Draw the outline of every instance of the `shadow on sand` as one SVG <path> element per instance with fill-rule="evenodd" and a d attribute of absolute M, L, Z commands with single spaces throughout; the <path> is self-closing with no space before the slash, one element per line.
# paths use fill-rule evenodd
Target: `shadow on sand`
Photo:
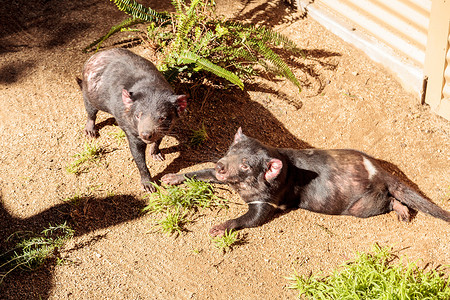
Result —
<path fill-rule="evenodd" d="M 120 195 L 101 198 L 95 197 L 80 197 L 76 203 L 65 203 L 54 206 L 34 216 L 24 219 L 17 218 L 11 215 L 5 207 L 0 198 L 0 253 L 2 254 L 13 248 L 16 243 L 7 238 L 15 233 L 24 232 L 38 233 L 52 225 L 57 225 L 66 222 L 75 230 L 75 236 L 84 235 L 96 230 L 109 227 L 135 219 L 139 218 L 141 209 L 145 206 L 144 202 L 128 195 Z M 53 272 L 56 262 L 51 260 L 35 271 L 26 271 L 17 269 L 6 276 L 0 286 L 0 299 L 46 299 L 54 285 Z M 7 255 L 0 256 L 0 266 L 9 260 Z M 94 236 L 87 243 L 94 243 L 105 236 Z M 70 251 L 86 246 L 86 242 L 76 245 Z M 11 266 L 4 266 L 0 271 L 3 275 Z"/>

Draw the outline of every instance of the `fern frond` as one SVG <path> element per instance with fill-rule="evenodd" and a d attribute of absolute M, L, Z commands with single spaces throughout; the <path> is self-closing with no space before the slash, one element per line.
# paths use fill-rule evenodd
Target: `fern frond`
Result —
<path fill-rule="evenodd" d="M 227 80 L 243 89 L 244 85 L 238 76 L 231 72 L 225 69 L 198 55 L 188 50 L 184 50 L 178 57 L 178 63 L 181 64 L 191 64 L 191 63 L 195 64 L 199 67 L 216 75 Z"/>
<path fill-rule="evenodd" d="M 255 55 L 245 47 L 236 48 L 230 47 L 225 47 L 223 50 L 224 55 L 228 56 L 229 57 L 233 57 L 243 59 L 247 61 L 253 62 L 257 62 L 258 60 L 257 56 Z"/>
<path fill-rule="evenodd" d="M 208 45 L 215 37 L 215 35 L 212 31 L 208 31 L 197 41 L 196 42 L 194 51 L 197 53 L 202 51 L 205 47 L 206 49 Z"/>
<path fill-rule="evenodd" d="M 282 75 L 296 85 L 299 89 L 300 92 L 301 90 L 300 83 L 287 65 L 273 50 L 266 46 L 263 42 L 258 40 L 259 41 L 253 41 L 255 45 L 259 48 L 258 52 L 262 54 L 264 57 L 266 59 L 274 65 Z"/>
<path fill-rule="evenodd" d="M 174 6 L 176 13 L 180 15 L 184 13 L 183 8 L 184 0 L 173 0 L 171 1 L 173 6 Z"/>
<path fill-rule="evenodd" d="M 134 17 L 148 22 L 152 22 L 161 23 L 169 19 L 170 15 L 164 12 L 160 13 L 155 11 L 150 8 L 147 8 L 133 0 L 110 0 L 122 11 Z"/>
<path fill-rule="evenodd" d="M 164 65 L 161 71 L 170 79 L 174 79 L 179 73 L 185 73 L 189 76 L 198 71 L 207 71 L 227 80 L 243 89 L 244 85 L 241 79 L 259 73 L 254 67 L 257 63 L 269 70 L 268 65 L 273 65 L 278 73 L 292 82 L 300 89 L 300 84 L 288 66 L 278 54 L 274 52 L 275 47 L 279 46 L 293 54 L 301 51 L 294 42 L 282 34 L 264 26 L 258 26 L 230 21 L 220 21 L 214 14 L 214 0 L 171 0 L 176 12 L 175 13 L 157 12 L 140 4 L 135 0 L 111 0 L 119 9 L 132 16 L 132 17 L 111 28 L 107 34 L 86 47 L 85 51 L 94 47 L 99 48 L 102 42 L 115 33 L 120 31 L 127 27 L 145 22 L 152 22 L 148 29 L 147 38 L 153 39 L 158 50 L 162 49 Z M 168 24 L 172 25 L 171 30 L 158 30 Z"/>
<path fill-rule="evenodd" d="M 166 70 L 162 71 L 162 73 L 166 80 L 170 83 L 172 83 L 177 77 L 181 72 L 179 68 L 175 67 L 170 67 Z"/>
<path fill-rule="evenodd" d="M 97 52 L 103 42 L 111 36 L 116 33 L 120 31 L 124 28 L 145 22 L 143 20 L 132 17 L 132 18 L 127 19 L 117 25 L 113 26 L 107 34 L 99 38 L 83 49 L 83 52 L 87 52 L 97 45 L 96 50 Z"/>
<path fill-rule="evenodd" d="M 292 52 L 301 52 L 301 49 L 299 49 L 295 42 L 291 40 L 286 36 L 282 34 L 264 26 L 259 27 L 259 31 L 262 35 L 263 39 L 267 39 L 267 41 L 273 44 L 283 44 L 286 49 Z"/>
<path fill-rule="evenodd" d="M 179 21 L 177 25 L 178 37 L 180 39 L 184 39 L 186 36 L 191 30 L 193 26 L 198 18 L 196 8 L 199 3 L 200 0 L 193 0 L 189 8 L 185 14 L 182 14 L 177 17 L 178 21 Z"/>
<path fill-rule="evenodd" d="M 271 29 L 265 26 L 259 26 L 257 27 L 253 24 L 244 24 L 232 21 L 227 21 L 222 24 L 229 29 L 234 32 L 240 32 L 245 31 L 253 35 L 258 35 L 258 39 L 259 38 L 264 41 L 274 45 L 278 45 L 283 44 L 286 49 L 292 52 L 302 53 L 302 51 L 296 44 L 295 42 L 290 39 L 286 36 Z"/>

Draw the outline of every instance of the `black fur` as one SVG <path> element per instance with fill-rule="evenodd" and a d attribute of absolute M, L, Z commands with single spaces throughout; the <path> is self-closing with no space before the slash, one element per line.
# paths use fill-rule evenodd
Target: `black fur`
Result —
<path fill-rule="evenodd" d="M 249 206 L 248 212 L 239 217 L 215 226 L 209 231 L 213 235 L 221 235 L 227 230 L 259 226 L 267 221 L 278 209 L 301 208 L 315 212 L 334 215 L 349 215 L 364 218 L 386 213 L 394 210 L 403 221 L 410 221 L 410 209 L 419 210 L 450 223 L 450 214 L 422 196 L 403 183 L 398 178 L 381 168 L 375 159 L 361 152 L 354 150 L 328 150 L 308 149 L 304 150 L 280 149 L 267 146 L 255 139 L 245 136 L 239 128 L 227 154 L 219 160 L 214 169 L 207 169 L 184 174 L 168 174 L 162 177 L 162 181 L 167 184 L 178 184 L 184 181 L 184 177 L 231 185 Z"/>
<path fill-rule="evenodd" d="M 145 190 L 150 191 L 154 190 L 146 163 L 145 151 L 148 143 L 150 146 L 150 153 L 155 161 L 164 159 L 159 149 L 159 145 L 162 139 L 171 129 L 173 122 L 186 107 L 187 99 L 185 95 L 174 95 L 172 88 L 152 63 L 128 50 L 118 48 L 96 53 L 85 63 L 83 70 L 83 79 L 77 78 L 77 82 L 82 89 L 85 107 L 88 115 L 87 122 L 84 130 L 87 136 L 94 137 L 98 135 L 95 125 L 96 115 L 99 110 L 107 112 L 114 116 L 118 124 L 124 131 L 127 137 L 132 155 L 140 172 L 141 182 Z"/>

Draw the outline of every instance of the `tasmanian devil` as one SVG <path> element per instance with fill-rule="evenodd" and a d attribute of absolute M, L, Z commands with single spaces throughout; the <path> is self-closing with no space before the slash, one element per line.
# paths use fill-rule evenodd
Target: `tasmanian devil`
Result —
<path fill-rule="evenodd" d="M 145 153 L 147 144 L 150 144 L 150 153 L 153 159 L 160 161 L 165 160 L 159 149 L 162 138 L 171 130 L 174 120 L 187 108 L 187 95 L 175 95 L 170 85 L 152 63 L 128 50 L 117 48 L 94 54 L 85 64 L 82 73 L 82 79 L 76 78 L 82 90 L 85 108 L 87 112 L 87 121 L 84 131 L 87 136 L 96 137 L 97 133 L 95 126 L 96 115 L 99 110 L 112 114 L 120 127 L 126 134 L 131 152 L 140 173 L 142 184 L 145 190 L 150 191 L 154 189 L 149 171 L 147 167 Z"/>
<path fill-rule="evenodd" d="M 450 223 L 450 212 L 444 210 L 420 195 L 402 182 L 395 176 L 382 169 L 374 158 L 355 150 L 322 150 L 312 149 L 300 150 L 275 148 L 267 146 L 255 139 L 244 135 L 240 127 L 226 155 L 218 161 L 215 167 L 185 174 L 166 174 L 161 181 L 167 184 L 178 184 L 189 178 L 228 184 L 234 188 L 248 205 L 248 210 L 244 215 L 215 226 L 210 231 L 210 235 L 221 235 L 227 230 L 259 226 L 267 221 L 278 209 L 301 208 L 315 212 L 334 215 L 349 215 L 364 218 L 395 211 L 403 221 L 410 221 L 410 210 L 419 210 Z"/>

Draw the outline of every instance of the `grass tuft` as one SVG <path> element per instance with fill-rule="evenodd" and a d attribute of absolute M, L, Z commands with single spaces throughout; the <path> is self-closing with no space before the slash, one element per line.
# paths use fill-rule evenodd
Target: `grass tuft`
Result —
<path fill-rule="evenodd" d="M 120 128 L 118 126 L 114 125 L 114 126 L 117 130 L 108 134 L 112 137 L 120 144 L 124 143 L 126 140 L 126 135 L 124 131 Z"/>
<path fill-rule="evenodd" d="M 232 230 L 226 230 L 224 234 L 224 235 L 217 237 L 212 238 L 212 242 L 214 243 L 215 247 L 225 252 L 228 250 L 232 250 L 234 246 L 243 241 L 243 237 L 240 235 L 238 231 Z"/>
<path fill-rule="evenodd" d="M 184 225 L 190 221 L 186 219 L 187 212 L 182 212 L 180 211 L 180 207 L 176 207 L 176 208 L 169 210 L 166 211 L 166 214 L 164 218 L 157 221 L 157 225 L 161 226 L 160 227 L 160 231 L 164 233 L 170 234 L 174 233 L 181 234 L 181 233 L 184 229 Z"/>
<path fill-rule="evenodd" d="M 67 203 L 73 206 L 77 206 L 81 203 L 85 196 L 85 195 L 82 194 L 78 192 L 77 192 L 72 196 L 70 196 L 62 200 L 65 203 Z"/>
<path fill-rule="evenodd" d="M 14 239 L 18 239 L 19 241 L 14 248 L 0 255 L 0 258 L 3 263 L 0 266 L 0 284 L 8 274 L 17 269 L 29 270 L 32 271 L 39 268 L 47 261 L 53 258 L 57 258 L 57 261 L 61 261 L 58 256 L 58 251 L 74 234 L 74 230 L 65 223 L 54 226 L 50 225 L 39 234 L 34 234 L 30 232 L 17 232 L 8 237 L 7 241 Z M 4 268 L 7 270 L 3 272 Z"/>
<path fill-rule="evenodd" d="M 355 261 L 343 265 L 329 276 L 321 277 L 315 275 L 301 276 L 296 273 L 286 279 L 294 282 L 289 288 L 298 289 L 299 295 L 311 299 L 397 299 L 401 300 L 412 299 L 450 299 L 450 278 L 445 276 L 445 272 L 435 269 L 427 272 L 411 262 L 404 263 L 403 259 L 394 265 L 393 261 L 397 259 L 390 248 L 383 248 L 378 245 L 374 245 L 373 253 L 358 253 Z"/>
<path fill-rule="evenodd" d="M 86 171 L 89 167 L 85 165 L 88 163 L 95 162 L 99 160 L 101 156 L 105 152 L 103 148 L 101 148 L 98 144 L 85 142 L 83 151 L 72 156 L 77 159 L 69 164 L 66 168 L 67 172 L 73 174 L 78 175 Z"/>
<path fill-rule="evenodd" d="M 193 179 L 186 179 L 183 186 L 159 186 L 154 184 L 156 191 L 148 195 L 148 202 L 147 206 L 143 208 L 142 212 L 147 213 L 160 213 L 164 214 L 163 219 L 158 220 L 156 224 L 160 227 L 160 231 L 170 234 L 174 233 L 178 234 L 185 230 L 185 226 L 195 215 L 200 209 L 217 207 L 222 208 L 228 208 L 225 200 L 214 195 L 213 188 L 211 184 Z"/>
<path fill-rule="evenodd" d="M 202 123 L 202 127 L 198 129 L 197 130 L 193 129 L 190 137 L 190 142 L 192 146 L 198 146 L 206 142 L 209 138 L 204 123 Z"/>

